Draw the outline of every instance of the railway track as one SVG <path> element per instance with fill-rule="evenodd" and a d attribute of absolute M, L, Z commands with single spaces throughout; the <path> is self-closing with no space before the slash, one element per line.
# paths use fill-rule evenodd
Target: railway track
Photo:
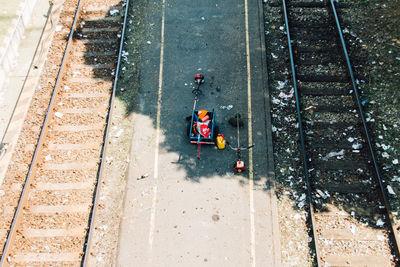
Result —
<path fill-rule="evenodd" d="M 86 265 L 87 255 L 90 245 L 92 228 L 95 217 L 102 167 L 104 159 L 110 119 L 121 57 L 122 47 L 121 37 L 125 33 L 126 16 L 128 8 L 124 8 L 120 0 L 97 1 L 93 0 L 65 0 L 60 18 L 59 31 L 70 30 L 67 42 L 62 34 L 52 42 L 52 50 L 65 50 L 61 63 L 56 59 L 47 66 L 48 73 L 58 74 L 50 97 L 34 103 L 42 111 L 47 111 L 42 125 L 36 125 L 43 119 L 30 115 L 23 128 L 41 129 L 38 141 L 23 133 L 21 138 L 30 137 L 19 141 L 19 156 L 15 158 L 2 187 L 4 195 L 0 198 L 2 221 L 0 234 L 5 241 L 1 256 L 1 266 L 15 266 L 38 265 L 43 266 Z M 23 151 L 33 151 L 33 157 L 25 157 Z M 42 84 L 54 84 L 48 80 L 42 78 Z M 61 65 L 50 66 L 56 62 Z"/>
<path fill-rule="evenodd" d="M 307 185 L 307 197 L 309 206 L 310 222 L 316 255 L 315 260 L 318 266 L 393 266 L 398 264 L 399 246 L 396 227 L 393 223 L 393 216 L 384 182 L 381 178 L 379 165 L 376 161 L 362 105 L 343 37 L 334 1 L 304 1 L 282 0 L 282 13 L 285 21 L 291 73 L 298 117 L 304 173 Z"/>

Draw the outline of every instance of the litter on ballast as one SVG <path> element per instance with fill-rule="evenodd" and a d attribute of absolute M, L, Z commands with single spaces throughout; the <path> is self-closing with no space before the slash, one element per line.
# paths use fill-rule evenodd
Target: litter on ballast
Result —
<path fill-rule="evenodd" d="M 380 219 L 378 219 L 376 223 L 376 226 L 382 226 L 386 223 Z"/>
<path fill-rule="evenodd" d="M 355 139 L 351 137 L 350 137 L 347 139 L 349 142 L 353 142 Z"/>
<path fill-rule="evenodd" d="M 332 157 L 339 156 L 343 156 L 345 151 L 344 150 L 344 149 L 341 150 L 337 152 L 333 152 L 335 151 L 328 153 L 324 158 L 323 156 L 322 160 L 327 160 Z"/>
<path fill-rule="evenodd" d="M 392 195 L 396 195 L 396 194 L 393 189 L 390 185 L 387 185 L 387 187 L 388 193 Z"/>
<path fill-rule="evenodd" d="M 278 85 L 277 88 L 278 90 L 283 89 L 287 82 L 288 81 L 282 82 L 284 81 L 278 81 Z"/>
<path fill-rule="evenodd" d="M 279 99 L 275 98 L 273 98 L 272 101 L 273 104 L 280 104 L 281 101 Z"/>
<path fill-rule="evenodd" d="M 45 161 L 49 161 L 53 159 L 52 158 L 50 154 L 45 157 Z"/>
<path fill-rule="evenodd" d="M 119 129 L 119 131 L 113 136 L 117 138 L 120 137 L 124 130 L 123 129 Z"/>
<path fill-rule="evenodd" d="M 397 165 L 399 163 L 398 159 L 395 159 L 391 162 L 395 165 Z"/>
<path fill-rule="evenodd" d="M 368 102 L 369 104 L 369 100 L 364 100 L 360 103 L 363 105 L 367 104 Z"/>
<path fill-rule="evenodd" d="M 107 164 L 111 164 L 113 160 L 113 157 L 106 157 L 106 162 Z"/>
<path fill-rule="evenodd" d="M 64 25 L 57 25 L 56 28 L 56 30 L 54 31 L 58 32 L 62 30 L 63 26 Z"/>
<path fill-rule="evenodd" d="M 356 231 L 357 227 L 353 224 L 350 226 L 350 230 L 353 235 L 357 232 Z"/>
<path fill-rule="evenodd" d="M 58 118 L 62 118 L 64 114 L 60 112 L 55 112 L 54 115 Z"/>
<path fill-rule="evenodd" d="M 390 145 L 381 144 L 381 147 L 385 150 L 389 149 L 390 147 Z"/>
<path fill-rule="evenodd" d="M 293 93 L 287 94 L 286 94 L 282 92 L 279 94 L 279 97 L 284 98 L 286 99 L 291 98 L 293 97 Z"/>
<path fill-rule="evenodd" d="M 303 109 L 306 110 L 315 109 L 316 107 L 312 105 L 310 106 L 309 106 Z"/>
<path fill-rule="evenodd" d="M 151 41 L 147 41 L 147 44 L 151 44 Z"/>
<path fill-rule="evenodd" d="M 381 235 L 378 235 L 376 236 L 379 241 L 384 241 L 385 239 L 385 237 Z"/>
<path fill-rule="evenodd" d="M 111 16 L 117 15 L 119 12 L 119 10 L 115 9 L 113 9 L 109 11 Z"/>
<path fill-rule="evenodd" d="M 389 158 L 389 154 L 387 152 L 383 152 L 382 155 L 383 158 Z"/>
<path fill-rule="evenodd" d="M 353 149 L 358 150 L 362 148 L 363 147 L 362 144 L 356 143 L 355 142 L 352 146 Z"/>
<path fill-rule="evenodd" d="M 303 216 L 297 213 L 292 217 L 297 220 L 297 219 L 301 219 L 302 217 Z"/>
<path fill-rule="evenodd" d="M 317 194 L 317 197 L 323 197 L 321 198 L 326 199 L 331 196 L 329 194 L 327 191 L 323 192 L 322 190 L 318 189 L 316 190 Z"/>
<path fill-rule="evenodd" d="M 272 58 L 277 59 L 279 57 L 273 53 L 271 53 Z"/>

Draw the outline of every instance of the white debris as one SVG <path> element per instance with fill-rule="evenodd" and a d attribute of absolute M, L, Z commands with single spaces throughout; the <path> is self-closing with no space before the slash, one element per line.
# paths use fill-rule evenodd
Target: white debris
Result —
<path fill-rule="evenodd" d="M 78 77 L 76 76 L 83 74 L 79 71 L 73 71 L 73 77 Z"/>
<path fill-rule="evenodd" d="M 315 191 L 318 193 L 317 197 L 323 197 L 321 198 L 326 199 L 331 196 L 329 194 L 327 191 L 323 192 L 322 190 L 318 189 Z"/>
<path fill-rule="evenodd" d="M 69 86 L 65 85 L 64 88 L 66 90 L 70 90 L 71 88 Z"/>
<path fill-rule="evenodd" d="M 339 156 L 340 156 L 344 155 L 344 151 L 345 152 L 343 148 L 341 151 L 336 152 L 332 152 L 328 153 L 325 157 L 322 158 L 322 160 L 327 160 L 332 157 Z"/>
<path fill-rule="evenodd" d="M 231 110 L 233 107 L 233 105 L 229 105 L 225 108 L 227 108 L 227 110 Z"/>
<path fill-rule="evenodd" d="M 383 226 L 385 224 L 384 221 L 383 221 L 380 219 L 378 219 L 376 223 L 376 226 Z"/>
<path fill-rule="evenodd" d="M 0 197 L 5 195 L 5 194 L 4 190 L 0 190 Z"/>
<path fill-rule="evenodd" d="M 392 195 L 396 195 L 396 194 L 393 189 L 390 185 L 387 185 L 387 187 L 388 193 Z"/>
<path fill-rule="evenodd" d="M 362 144 L 356 143 L 355 142 L 352 146 L 353 149 L 357 150 L 362 148 L 363 147 Z"/>
<path fill-rule="evenodd" d="M 351 137 L 350 137 L 347 139 L 349 142 L 353 142 L 355 139 Z"/>
<path fill-rule="evenodd" d="M 113 136 L 117 138 L 120 137 L 124 130 L 123 129 L 119 129 L 119 131 Z"/>
<path fill-rule="evenodd" d="M 271 53 L 271 56 L 275 59 L 277 59 L 279 57 L 273 53 Z"/>
<path fill-rule="evenodd" d="M 49 161 L 53 159 L 52 158 L 50 154 L 45 157 L 45 161 Z"/>
<path fill-rule="evenodd" d="M 384 241 L 385 239 L 385 237 L 381 235 L 377 235 L 377 239 L 380 241 Z"/>
<path fill-rule="evenodd" d="M 381 144 L 381 147 L 385 150 L 389 149 L 390 147 L 390 145 Z"/>
<path fill-rule="evenodd" d="M 305 200 L 306 196 L 306 194 L 304 193 L 299 197 L 298 201 L 302 201 Z"/>
<path fill-rule="evenodd" d="M 205 17 L 201 17 L 201 18 L 204 22 L 205 18 Z"/>
<path fill-rule="evenodd" d="M 387 152 L 383 152 L 382 155 L 383 158 L 389 158 L 389 154 Z"/>
<path fill-rule="evenodd" d="M 350 230 L 353 235 L 355 234 L 357 228 L 356 227 L 353 223 L 350 227 Z"/>
<path fill-rule="evenodd" d="M 63 26 L 64 25 L 57 25 L 55 31 L 58 32 L 62 30 Z"/>
<path fill-rule="evenodd" d="M 64 114 L 60 112 L 55 112 L 55 114 L 54 115 L 59 118 L 62 118 Z"/>
<path fill-rule="evenodd" d="M 272 132 L 276 132 L 277 130 L 278 129 L 274 126 L 272 126 Z"/>
<path fill-rule="evenodd" d="M 147 44 L 151 44 L 151 41 L 147 41 Z"/>
<path fill-rule="evenodd" d="M 303 217 L 299 214 L 297 213 L 292 217 L 297 220 L 297 219 L 301 219 Z"/>
<path fill-rule="evenodd" d="M 281 26 L 278 28 L 283 31 L 285 29 L 283 28 L 285 27 Z"/>
<path fill-rule="evenodd" d="M 286 99 L 291 98 L 293 97 L 293 93 L 289 94 L 286 94 L 282 92 L 280 92 L 279 97 L 284 98 Z"/>
<path fill-rule="evenodd" d="M 399 163 L 398 159 L 395 159 L 391 162 L 395 165 L 397 165 Z"/>
<path fill-rule="evenodd" d="M 275 98 L 273 98 L 272 101 L 273 104 L 280 104 L 281 101 L 279 99 Z"/>
<path fill-rule="evenodd" d="M 106 162 L 107 164 L 111 164 L 113 160 L 113 157 L 106 157 Z"/>
<path fill-rule="evenodd" d="M 277 88 L 278 90 L 283 89 L 286 83 L 287 82 L 279 81 L 278 80 L 278 84 Z"/>
<path fill-rule="evenodd" d="M 118 14 L 119 12 L 120 11 L 116 9 L 112 9 L 111 11 L 110 9 L 110 15 L 112 15 L 113 16 Z"/>

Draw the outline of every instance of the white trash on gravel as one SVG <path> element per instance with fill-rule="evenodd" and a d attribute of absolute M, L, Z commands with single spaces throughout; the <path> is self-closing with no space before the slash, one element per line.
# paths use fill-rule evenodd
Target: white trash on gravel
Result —
<path fill-rule="evenodd" d="M 393 189 L 390 185 L 387 185 L 387 187 L 388 193 L 392 195 L 396 195 L 396 194 Z"/>
<path fill-rule="evenodd" d="M 344 150 L 344 149 L 341 150 L 337 152 L 333 152 L 335 151 L 328 153 L 324 158 L 323 156 L 322 160 L 328 160 L 330 158 L 337 156 L 343 156 L 345 151 Z"/>

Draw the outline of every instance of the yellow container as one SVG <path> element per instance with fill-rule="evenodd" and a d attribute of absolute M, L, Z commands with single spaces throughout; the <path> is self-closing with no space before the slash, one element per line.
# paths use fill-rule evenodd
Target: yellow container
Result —
<path fill-rule="evenodd" d="M 221 149 L 225 149 L 226 143 L 224 136 L 222 134 L 218 134 L 217 139 L 216 137 L 217 145 L 218 149 L 223 150 Z"/>

